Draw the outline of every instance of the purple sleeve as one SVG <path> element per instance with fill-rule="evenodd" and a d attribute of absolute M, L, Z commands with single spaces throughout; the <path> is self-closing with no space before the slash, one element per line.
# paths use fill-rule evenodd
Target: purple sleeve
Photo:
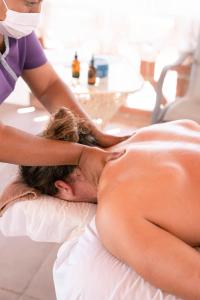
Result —
<path fill-rule="evenodd" d="M 34 32 L 27 36 L 26 39 L 26 53 L 24 65 L 23 69 L 31 69 L 36 68 L 46 63 L 47 61 L 47 59 L 41 46 Z"/>

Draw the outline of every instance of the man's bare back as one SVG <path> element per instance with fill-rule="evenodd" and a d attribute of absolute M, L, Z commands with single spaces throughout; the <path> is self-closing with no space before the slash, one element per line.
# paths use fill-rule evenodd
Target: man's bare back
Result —
<path fill-rule="evenodd" d="M 151 283 L 167 291 L 187 299 L 200 299 L 200 257 L 198 252 L 191 247 L 200 245 L 200 126 L 192 121 L 179 121 L 155 125 L 141 129 L 128 140 L 118 145 L 116 149 L 126 148 L 126 154 L 118 160 L 110 162 L 105 168 L 100 179 L 98 193 L 97 227 L 104 245 L 111 253 L 131 266 Z"/>

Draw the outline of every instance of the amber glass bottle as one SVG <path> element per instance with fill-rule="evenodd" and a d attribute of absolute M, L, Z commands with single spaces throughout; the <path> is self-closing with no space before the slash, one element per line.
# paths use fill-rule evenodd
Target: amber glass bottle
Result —
<path fill-rule="evenodd" d="M 75 53 L 74 59 L 72 63 L 72 64 L 71 68 L 72 66 L 72 77 L 75 78 L 79 78 L 80 76 L 80 61 L 78 60 L 78 56 L 76 51 Z"/>
<path fill-rule="evenodd" d="M 88 84 L 93 85 L 96 83 L 96 69 L 94 65 L 94 58 L 93 56 L 90 62 L 88 73 Z"/>

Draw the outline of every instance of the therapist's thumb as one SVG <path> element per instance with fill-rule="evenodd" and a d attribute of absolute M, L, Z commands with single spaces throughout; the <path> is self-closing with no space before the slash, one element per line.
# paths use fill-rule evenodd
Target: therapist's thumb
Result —
<path fill-rule="evenodd" d="M 109 155 L 107 157 L 106 161 L 108 162 L 119 158 L 123 156 L 126 152 L 126 149 L 123 149 L 125 150 L 110 152 Z"/>

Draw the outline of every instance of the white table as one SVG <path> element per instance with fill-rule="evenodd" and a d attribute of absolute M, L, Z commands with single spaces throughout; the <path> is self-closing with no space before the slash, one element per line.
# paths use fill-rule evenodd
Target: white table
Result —
<path fill-rule="evenodd" d="M 116 113 L 119 108 L 125 101 L 128 95 L 135 92 L 141 88 L 143 84 L 143 80 L 140 74 L 134 70 L 131 66 L 124 62 L 117 59 L 112 59 L 109 63 L 109 69 L 107 78 L 97 78 L 96 84 L 93 86 L 87 84 L 87 78 L 88 64 L 81 64 L 81 74 L 79 79 L 73 79 L 71 75 L 71 70 L 70 66 L 60 66 L 56 68 L 57 71 L 61 77 L 68 85 L 79 101 L 83 107 L 90 116 L 99 127 L 103 127 L 112 117 Z"/>

